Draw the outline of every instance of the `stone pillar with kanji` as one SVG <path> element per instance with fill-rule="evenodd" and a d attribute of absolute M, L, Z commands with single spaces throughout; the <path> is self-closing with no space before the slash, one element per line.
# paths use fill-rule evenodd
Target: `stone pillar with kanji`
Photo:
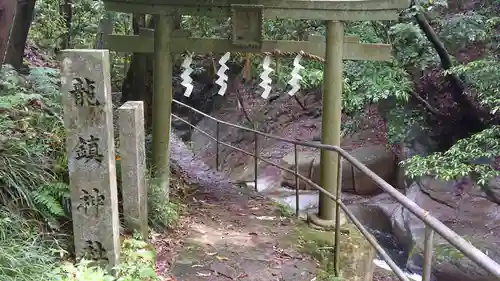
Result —
<path fill-rule="evenodd" d="M 109 56 L 108 50 L 63 50 L 60 57 L 61 67 L 62 96 L 64 112 L 64 120 L 67 138 L 66 142 L 71 193 L 72 212 L 75 248 L 77 259 L 83 258 L 88 260 L 92 260 L 111 269 L 119 260 L 119 222 L 114 143 L 110 77 Z"/>
<path fill-rule="evenodd" d="M 120 133 L 120 145 L 119 150 L 120 156 L 121 178 L 122 180 L 121 185 L 123 201 L 123 213 L 125 226 L 130 230 L 139 232 L 146 240 L 148 236 L 147 197 L 146 163 L 145 148 L 144 110 L 142 101 L 128 101 L 121 106 L 118 110 Z"/>

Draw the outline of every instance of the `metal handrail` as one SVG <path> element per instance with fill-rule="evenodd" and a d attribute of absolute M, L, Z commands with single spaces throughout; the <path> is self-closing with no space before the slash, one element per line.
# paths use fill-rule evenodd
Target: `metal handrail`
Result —
<path fill-rule="evenodd" d="M 431 215 L 396 189 L 343 149 L 337 146 L 294 140 L 268 134 L 252 129 L 217 119 L 190 106 L 174 99 L 173 102 L 192 111 L 216 122 L 216 138 L 173 113 L 172 116 L 216 142 L 216 164 L 218 169 L 219 161 L 219 148 L 220 144 L 250 156 L 254 157 L 255 171 L 254 175 L 255 187 L 257 187 L 257 170 L 258 160 L 295 175 L 296 179 L 296 198 L 298 202 L 299 178 L 323 193 L 337 203 L 336 222 L 339 223 L 339 208 L 343 210 L 345 214 L 361 232 L 401 281 L 408 281 L 407 277 L 389 256 L 376 240 L 347 207 L 340 199 L 340 191 L 337 197 L 314 182 L 298 173 L 297 152 L 297 146 L 302 146 L 333 151 L 340 155 L 338 169 L 341 176 L 341 156 L 367 176 L 383 190 L 394 198 L 407 209 L 425 223 L 424 260 L 422 281 L 430 281 L 433 245 L 433 235 L 435 231 L 467 257 L 500 281 L 500 265 Z M 258 136 L 294 144 L 295 154 L 295 169 L 291 170 L 281 166 L 259 156 L 258 149 Z M 255 137 L 255 153 L 249 152 L 219 140 L 220 124 L 254 133 Z M 340 227 L 335 227 L 335 253 L 334 266 L 338 269 L 339 252 L 338 241 L 340 234 Z M 298 215 L 298 204 L 296 204 L 296 215 Z"/>

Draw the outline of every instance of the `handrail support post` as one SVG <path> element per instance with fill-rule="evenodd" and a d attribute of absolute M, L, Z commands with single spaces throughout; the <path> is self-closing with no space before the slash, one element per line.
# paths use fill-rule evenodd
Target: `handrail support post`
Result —
<path fill-rule="evenodd" d="M 298 176 L 299 171 L 298 162 L 298 151 L 297 146 L 298 145 L 294 144 L 294 161 L 295 181 L 295 205 L 295 213 L 296 217 L 299 217 L 299 213 L 300 211 L 299 206 L 300 202 L 299 195 L 299 188 L 300 180 Z"/>
<path fill-rule="evenodd" d="M 433 251 L 434 230 L 428 225 L 426 224 L 425 230 L 424 251 L 424 263 L 423 268 L 422 281 L 430 281 L 431 275 L 431 270 Z"/>
<path fill-rule="evenodd" d="M 255 144 L 254 145 L 254 177 L 255 191 L 258 191 L 258 185 L 257 187 L 258 177 L 258 167 L 259 153 L 258 134 L 256 133 L 254 133 Z"/>
<path fill-rule="evenodd" d="M 215 158 L 216 164 L 216 171 L 219 171 L 219 164 L 220 166 L 219 159 L 219 154 L 220 144 L 219 140 L 220 134 L 220 122 L 216 121 L 216 153 Z"/>

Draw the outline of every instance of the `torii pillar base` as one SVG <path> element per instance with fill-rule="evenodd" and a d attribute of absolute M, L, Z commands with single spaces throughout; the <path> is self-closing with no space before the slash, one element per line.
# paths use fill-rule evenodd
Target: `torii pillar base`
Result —
<path fill-rule="evenodd" d="M 307 213 L 307 220 L 310 227 L 319 230 L 327 231 L 331 231 L 335 230 L 336 226 L 336 221 L 334 220 L 324 220 L 319 217 L 315 212 L 309 212 L 311 213 Z M 339 215 L 340 215 L 339 223 L 338 227 L 341 227 L 345 225 L 347 221 L 346 217 L 345 216 L 341 211 Z M 342 228 L 341 228 L 341 233 L 342 231 L 343 233 Z"/>

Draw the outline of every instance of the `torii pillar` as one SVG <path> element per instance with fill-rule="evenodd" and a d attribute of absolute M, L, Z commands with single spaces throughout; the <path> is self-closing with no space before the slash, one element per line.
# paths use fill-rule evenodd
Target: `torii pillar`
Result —
<path fill-rule="evenodd" d="M 341 123 L 342 101 L 343 79 L 343 55 L 344 23 L 336 21 L 326 21 L 326 28 L 325 61 L 324 67 L 323 84 L 322 117 L 321 142 L 324 144 L 340 146 L 341 138 Z M 334 151 L 321 150 L 320 159 L 320 185 L 325 189 L 334 195 L 338 195 L 341 188 L 340 183 L 341 172 L 340 167 L 340 156 Z M 334 221 L 336 214 L 335 202 L 324 194 L 320 192 L 319 199 L 319 219 L 315 219 L 315 215 L 311 217 L 314 223 L 327 227 L 336 225 Z"/>
<path fill-rule="evenodd" d="M 171 107 L 173 95 L 172 92 L 172 69 L 171 34 L 174 28 L 173 17 L 168 15 L 158 15 L 158 20 L 156 26 L 156 31 L 154 34 L 154 65 L 153 80 L 154 88 L 152 112 L 153 110 L 152 135 L 154 136 L 152 140 L 153 154 L 154 176 L 159 179 L 160 188 L 164 191 L 168 200 L 170 195 L 170 144 L 171 122 Z"/>

